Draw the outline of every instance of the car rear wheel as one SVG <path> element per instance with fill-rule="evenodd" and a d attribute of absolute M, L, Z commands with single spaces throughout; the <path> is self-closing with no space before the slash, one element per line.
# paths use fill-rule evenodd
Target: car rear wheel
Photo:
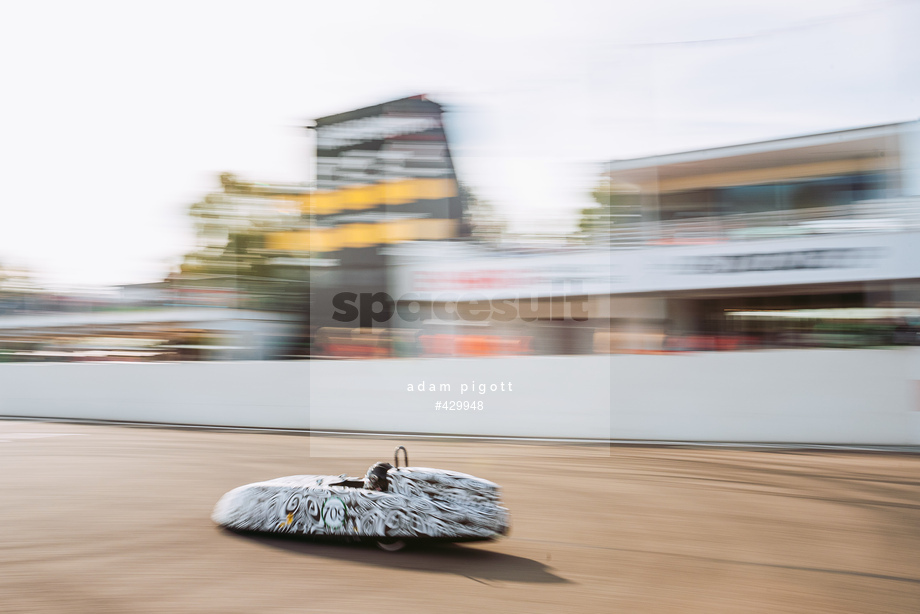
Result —
<path fill-rule="evenodd" d="M 406 543 L 401 540 L 389 539 L 387 540 L 377 540 L 376 543 L 378 547 L 382 550 L 389 552 L 396 552 L 402 550 L 406 547 Z"/>

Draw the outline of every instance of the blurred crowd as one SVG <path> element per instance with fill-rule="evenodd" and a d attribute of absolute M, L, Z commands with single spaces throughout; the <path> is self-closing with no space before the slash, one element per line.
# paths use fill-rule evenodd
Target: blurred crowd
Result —
<path fill-rule="evenodd" d="M 596 319 L 588 323 L 545 322 L 503 330 L 492 326 L 391 328 L 310 327 L 307 309 L 291 309 L 293 297 L 283 296 L 274 304 L 271 293 L 250 296 L 233 289 L 177 289 L 165 284 L 158 288 L 122 288 L 121 293 L 105 296 L 0 290 L 0 362 L 80 361 L 167 361 L 479 357 L 608 354 L 650 354 L 802 348 L 876 348 L 920 345 L 920 317 L 892 317 L 883 310 L 877 314 L 854 308 L 827 318 L 820 313 L 804 311 L 791 317 L 768 317 L 760 312 L 727 316 L 696 331 L 679 331 L 666 319 L 656 330 L 621 327 L 613 318 L 604 325 Z"/>

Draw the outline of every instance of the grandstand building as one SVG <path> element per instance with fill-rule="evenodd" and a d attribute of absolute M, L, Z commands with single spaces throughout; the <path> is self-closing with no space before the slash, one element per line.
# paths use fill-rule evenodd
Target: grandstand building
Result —
<path fill-rule="evenodd" d="M 480 322 L 477 335 L 491 329 L 498 337 L 515 327 L 515 334 L 555 340 L 543 345 L 545 353 L 579 353 L 591 351 L 655 351 L 760 348 L 795 345 L 812 346 L 884 345 L 913 342 L 920 313 L 920 122 L 913 121 L 608 163 L 604 176 L 611 195 L 589 247 L 546 253 L 503 252 L 470 246 L 436 249 L 432 245 L 410 244 L 397 248 L 400 264 L 392 269 L 392 285 L 398 292 L 437 302 L 444 293 L 471 299 L 498 292 L 495 279 L 504 279 L 502 292 L 530 296 L 541 307 L 534 322 Z M 549 306 L 581 299 L 587 299 L 589 317 L 583 321 L 561 318 Z"/>

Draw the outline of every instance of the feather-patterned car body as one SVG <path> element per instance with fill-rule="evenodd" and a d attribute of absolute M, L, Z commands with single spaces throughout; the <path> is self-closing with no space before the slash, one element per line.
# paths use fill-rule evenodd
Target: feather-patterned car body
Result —
<path fill-rule="evenodd" d="M 213 521 L 222 526 L 236 530 L 295 534 L 307 536 L 370 539 L 382 544 L 405 540 L 471 541 L 492 539 L 508 534 L 510 525 L 508 510 L 501 505 L 499 486 L 492 482 L 459 472 L 419 467 L 390 467 L 386 472 L 386 490 L 369 489 L 367 480 L 342 476 L 303 475 L 284 477 L 242 486 L 227 493 L 218 501 L 212 514 Z"/>

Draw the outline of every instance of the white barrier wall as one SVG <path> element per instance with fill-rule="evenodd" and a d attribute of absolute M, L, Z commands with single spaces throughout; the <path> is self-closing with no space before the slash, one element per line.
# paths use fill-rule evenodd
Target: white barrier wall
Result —
<path fill-rule="evenodd" d="M 226 362 L 121 363 L 62 363 L 0 364 L 0 415 L 172 423 L 204 425 L 279 428 L 309 428 L 307 409 L 309 374 L 306 363 L 288 362 Z"/>
<path fill-rule="evenodd" d="M 421 360 L 143 363 L 0 364 L 0 415 L 270 428 L 604 439 L 910 445 L 920 445 L 920 349 L 894 350 L 796 350 L 683 354 Z M 437 402 L 482 402 L 483 409 L 453 411 L 435 408 Z M 417 392 L 420 383 L 437 387 L 437 392 Z"/>

